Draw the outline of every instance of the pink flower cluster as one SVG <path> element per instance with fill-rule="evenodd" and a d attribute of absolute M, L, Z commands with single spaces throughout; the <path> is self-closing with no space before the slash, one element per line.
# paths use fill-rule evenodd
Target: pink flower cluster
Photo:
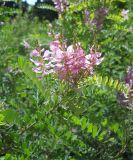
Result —
<path fill-rule="evenodd" d="M 85 53 L 80 44 L 81 43 L 78 43 L 74 45 L 67 46 L 66 43 L 62 43 L 57 40 L 50 43 L 50 50 L 43 50 L 37 49 L 32 51 L 31 54 L 31 60 L 35 66 L 35 68 L 33 68 L 33 71 L 40 74 L 42 76 L 41 77 L 52 73 L 56 74 L 60 79 L 66 81 L 70 83 L 77 83 L 79 80 L 80 79 L 90 74 L 92 74 L 95 66 L 100 64 L 102 62 L 103 58 L 101 58 L 101 53 L 95 51 L 94 47 L 93 46 L 90 50 L 90 54 L 89 55 L 85 55 Z"/>

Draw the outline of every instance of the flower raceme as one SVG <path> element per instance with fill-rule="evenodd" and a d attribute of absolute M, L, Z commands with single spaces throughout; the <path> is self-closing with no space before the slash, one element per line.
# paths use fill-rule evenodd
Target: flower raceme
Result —
<path fill-rule="evenodd" d="M 75 84 L 82 78 L 88 75 L 93 73 L 94 69 L 95 66 L 100 64 L 102 62 L 103 58 L 101 58 L 101 53 L 95 51 L 94 47 L 93 46 L 90 50 L 90 54 L 89 55 L 85 55 L 85 53 L 80 44 L 81 43 L 78 43 L 74 45 L 67 46 L 66 43 L 61 43 L 60 41 L 56 40 L 50 43 L 50 50 L 45 50 L 36 49 L 32 51 L 30 55 L 31 57 L 31 61 L 35 66 L 33 69 L 33 71 L 41 75 L 41 77 L 42 77 L 49 74 L 55 74 L 60 78 L 58 79 L 63 80 L 70 83 Z"/>

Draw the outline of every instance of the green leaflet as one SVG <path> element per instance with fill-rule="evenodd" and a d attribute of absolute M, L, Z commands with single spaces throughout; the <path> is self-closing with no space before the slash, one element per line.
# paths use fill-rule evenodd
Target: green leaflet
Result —
<path fill-rule="evenodd" d="M 0 113 L 0 126 L 6 124 L 4 123 L 5 117 L 4 115 Z"/>
<path fill-rule="evenodd" d="M 93 124 L 91 123 L 89 123 L 88 128 L 87 132 L 88 131 L 90 133 L 92 133 L 93 129 Z"/>
<path fill-rule="evenodd" d="M 28 62 L 27 61 L 24 57 L 23 58 L 22 56 L 18 58 L 18 64 L 20 68 L 25 74 L 32 82 L 35 86 L 36 84 L 36 86 L 43 96 L 46 95 L 46 89 L 44 89 L 44 86 L 43 86 L 41 81 L 39 81 L 35 74 L 35 73 L 32 72 L 32 68 L 30 63 Z"/>
<path fill-rule="evenodd" d="M 53 11 L 56 11 L 56 9 L 51 5 L 44 3 L 46 4 L 43 4 L 37 5 L 37 8 L 45 9 Z"/>
<path fill-rule="evenodd" d="M 123 93 L 128 95 L 128 94 L 130 90 L 130 88 L 124 84 L 125 83 L 118 81 L 120 80 L 115 80 L 111 77 L 106 76 L 106 77 L 101 76 L 97 75 L 93 75 L 92 77 L 88 77 L 83 81 L 85 82 L 79 82 L 79 87 L 91 85 L 96 85 L 97 87 L 101 87 L 101 89 L 103 85 L 104 86 L 114 89 L 115 89 Z"/>
<path fill-rule="evenodd" d="M 97 136 L 98 128 L 96 125 L 93 125 L 92 132 L 92 137 L 95 138 Z"/>

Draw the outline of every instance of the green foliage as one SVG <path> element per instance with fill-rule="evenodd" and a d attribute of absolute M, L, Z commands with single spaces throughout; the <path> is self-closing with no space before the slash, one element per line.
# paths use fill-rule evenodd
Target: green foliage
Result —
<path fill-rule="evenodd" d="M 80 88 L 80 85 L 85 87 L 87 87 L 87 85 L 95 85 L 99 87 L 99 86 L 103 87 L 107 86 L 111 89 L 118 89 L 116 90 L 120 91 L 126 95 L 128 95 L 131 88 L 127 86 L 127 85 L 123 83 L 118 80 L 114 80 L 113 78 L 109 78 L 108 76 L 103 77 L 103 76 L 94 75 L 92 76 L 91 76 L 87 78 L 82 82 L 80 82 L 79 86 Z"/>
<path fill-rule="evenodd" d="M 84 0 L 78 1 L 72 1 L 70 0 L 70 5 L 68 9 L 62 16 L 60 20 L 62 21 L 57 21 L 56 27 L 54 28 L 58 31 L 57 32 L 61 31 L 65 37 L 69 39 L 68 42 L 69 43 L 81 42 L 82 46 L 86 51 L 86 54 L 90 53 L 89 52 L 89 48 L 93 45 L 95 45 L 102 52 L 105 57 L 105 59 L 102 64 L 102 68 L 99 68 L 99 73 L 105 74 L 103 75 L 106 76 L 110 75 L 112 78 L 119 79 L 123 77 L 125 73 L 124 69 L 133 64 L 132 63 L 133 59 L 132 54 L 131 33 L 131 17 L 132 17 L 131 13 L 131 9 L 132 5 L 131 5 L 130 1 L 122 1 L 124 2 L 118 1 L 82 1 Z M 103 26 L 101 30 L 97 30 L 96 26 L 93 23 L 94 18 L 96 17 L 97 11 L 100 8 L 102 8 L 102 5 L 108 12 L 103 21 Z M 129 19 L 125 21 L 121 14 L 122 9 L 129 9 Z M 89 16 L 88 14 L 89 21 L 86 25 L 85 23 L 85 19 L 84 12 L 85 10 L 89 11 Z"/>
<path fill-rule="evenodd" d="M 43 96 L 44 94 L 44 87 L 41 82 L 42 81 L 39 81 L 35 74 L 32 72 L 31 73 L 32 68 L 25 58 L 21 57 L 18 57 L 18 63 L 22 71 L 30 78 L 31 82 L 33 82 L 33 84 L 35 84 L 41 93 Z"/>
<path fill-rule="evenodd" d="M 62 31 L 63 35 L 67 38 L 69 43 L 80 41 L 87 54 L 92 44 L 99 44 L 99 48 L 105 57 L 103 63 L 95 69 L 97 74 L 93 76 L 89 76 L 82 82 L 80 82 L 78 87 L 68 85 L 59 81 L 55 76 L 50 76 L 44 77 L 40 82 L 37 78 L 36 74 L 32 72 L 32 65 L 29 61 L 29 55 L 26 53 L 30 52 L 38 41 L 39 41 L 46 50 L 51 39 L 47 36 L 47 22 L 38 23 L 38 20 L 31 21 L 25 17 L 19 17 L 15 19 L 10 23 L 7 21 L 0 29 L 0 99 L 0 159 L 7 160 L 82 160 L 124 160 L 128 159 L 132 160 L 133 154 L 133 132 L 132 125 L 133 113 L 124 106 L 119 105 L 118 94 L 119 90 L 127 95 L 128 89 L 122 82 L 128 65 L 131 65 L 132 58 L 131 37 L 129 29 L 131 18 L 125 22 L 120 15 L 121 5 L 130 9 L 129 1 L 120 0 L 106 1 L 76 1 L 70 0 L 70 6 L 61 18 L 53 23 L 54 32 Z M 96 11 L 102 5 L 106 6 L 110 10 L 105 20 L 103 28 L 98 32 L 95 27 L 88 26 L 84 24 L 82 13 L 87 8 L 91 14 L 91 20 L 95 17 Z M 23 46 L 23 40 L 27 41 L 30 45 L 30 49 L 26 50 Z"/>
<path fill-rule="evenodd" d="M 5 118 L 3 114 L 0 114 L 0 125 L 3 125 L 4 123 L 4 118 Z"/>
<path fill-rule="evenodd" d="M 17 8 L 11 8 L 4 6 L 1 5 L 0 8 L 0 23 L 1 21 L 5 21 L 9 19 L 11 18 L 9 17 L 12 17 L 16 15 L 16 14 L 20 14 L 20 10 Z M 18 1 L 14 0 L 11 1 L 14 2 L 18 3 Z M 0 1 L 3 2 L 7 2 L 3 0 L 2 0 Z M 8 1 L 9 2 L 11 0 Z"/>
<path fill-rule="evenodd" d="M 53 11 L 56 11 L 56 9 L 51 5 L 44 3 L 46 4 L 41 4 L 37 5 L 37 8 L 45 9 Z"/>

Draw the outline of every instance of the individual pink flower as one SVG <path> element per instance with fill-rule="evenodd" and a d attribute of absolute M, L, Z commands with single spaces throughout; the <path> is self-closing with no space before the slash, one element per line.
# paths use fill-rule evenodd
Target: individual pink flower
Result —
<path fill-rule="evenodd" d="M 94 65 L 99 65 L 103 60 L 104 59 L 99 57 L 101 57 L 101 53 L 96 51 L 95 50 L 93 46 L 90 50 L 90 58 L 89 56 L 90 62 Z"/>
<path fill-rule="evenodd" d="M 41 74 L 42 72 L 42 71 L 41 67 L 35 67 L 31 69 L 36 73 Z"/>
<path fill-rule="evenodd" d="M 124 20 L 128 20 L 128 18 L 129 10 L 127 10 L 123 9 L 121 12 L 121 14 L 124 19 Z"/>
<path fill-rule="evenodd" d="M 23 42 L 23 46 L 26 48 L 30 48 L 30 44 L 24 40 Z"/>
<path fill-rule="evenodd" d="M 43 62 L 38 61 L 31 59 L 30 59 L 32 63 L 36 65 L 38 68 L 38 66 L 42 66 L 43 64 Z"/>
<path fill-rule="evenodd" d="M 39 57 L 40 55 L 39 50 L 38 52 L 36 49 L 34 50 L 30 53 L 31 58 L 32 56 Z"/>

